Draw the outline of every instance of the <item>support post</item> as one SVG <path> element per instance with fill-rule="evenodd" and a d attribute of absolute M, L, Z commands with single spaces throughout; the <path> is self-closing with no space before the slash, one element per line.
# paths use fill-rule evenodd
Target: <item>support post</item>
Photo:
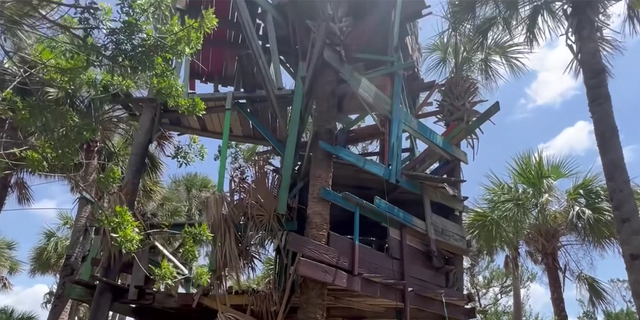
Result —
<path fill-rule="evenodd" d="M 357 276 L 359 272 L 359 241 L 360 235 L 359 237 L 360 229 L 360 206 L 356 206 L 354 213 L 354 237 L 353 241 L 354 243 L 352 273 L 355 276 Z"/>
<path fill-rule="evenodd" d="M 289 121 L 286 145 L 282 164 L 280 189 L 278 194 L 277 213 L 282 214 L 286 214 L 286 208 L 289 196 L 289 189 L 291 182 L 291 178 L 294 167 L 294 161 L 296 157 L 297 141 L 297 135 L 300 125 L 300 120 L 303 104 L 303 87 L 301 75 L 304 68 L 304 66 L 301 62 L 298 69 L 298 74 L 296 78 L 294 94 L 291 115 Z"/>
<path fill-rule="evenodd" d="M 404 315 L 404 320 L 410 320 L 411 292 L 409 291 L 408 276 L 408 264 L 407 260 L 410 259 L 408 253 L 407 227 L 403 226 L 401 229 L 401 243 L 402 265 L 403 270 L 402 273 L 402 279 L 404 283 L 403 288 Z"/>
<path fill-rule="evenodd" d="M 149 152 L 149 148 L 159 117 L 160 109 L 157 104 L 156 106 L 143 106 L 142 112 L 139 122 L 139 126 L 134 138 L 130 155 L 127 166 L 127 171 L 121 186 L 121 192 L 124 197 L 126 207 L 131 212 L 135 212 L 135 205 L 141 180 L 146 167 L 146 162 Z M 113 298 L 111 289 L 107 283 L 99 282 L 96 288 L 89 314 L 88 320 L 106 320 L 113 303 Z M 102 259 L 102 263 L 103 267 L 100 274 L 105 279 L 112 280 L 116 279 L 119 273 L 119 268 L 122 258 L 120 253 L 116 253 L 114 259 L 108 254 L 103 254 Z"/>
<path fill-rule="evenodd" d="M 221 155 L 219 161 L 219 168 L 217 186 L 217 192 L 222 192 L 223 191 L 225 175 L 226 171 L 226 167 L 228 152 L 229 139 L 230 133 L 231 117 L 233 101 L 233 92 L 227 92 L 227 98 L 225 104 L 225 114 L 223 132 L 223 137 L 221 145 Z"/>

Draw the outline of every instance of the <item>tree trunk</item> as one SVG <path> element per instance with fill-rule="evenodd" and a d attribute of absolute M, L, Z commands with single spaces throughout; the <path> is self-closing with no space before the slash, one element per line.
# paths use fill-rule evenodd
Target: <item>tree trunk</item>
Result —
<path fill-rule="evenodd" d="M 595 136 L 603 168 L 604 175 L 612 206 L 615 226 L 619 241 L 627 273 L 632 294 L 638 314 L 640 314 L 640 231 L 640 216 L 625 161 L 617 125 L 615 120 L 604 60 L 598 42 L 598 36 L 599 32 L 592 12 L 598 12 L 598 1 L 575 1 L 572 6 L 577 10 L 576 19 L 577 24 L 574 30 L 578 53 L 578 63 L 581 68 L 588 102 L 588 106 L 593 122 Z"/>
<path fill-rule="evenodd" d="M 149 153 L 149 147 L 152 141 L 156 121 L 156 113 L 158 106 L 152 107 L 146 105 L 143 109 L 135 135 L 127 165 L 127 171 L 123 180 L 120 190 L 123 196 L 127 208 L 133 215 L 135 212 L 135 206 L 141 180 L 146 168 L 145 164 Z M 107 320 L 113 301 L 113 295 L 110 286 L 103 282 L 99 282 L 96 288 L 90 310 L 88 320 Z M 112 258 L 103 251 L 102 262 L 103 266 L 100 271 L 100 275 L 104 278 L 114 280 L 118 277 L 120 264 L 122 257 L 120 252 L 115 252 Z M 134 268 L 133 280 L 136 276 L 138 269 Z"/>
<path fill-rule="evenodd" d="M 60 319 L 66 319 L 64 320 L 70 319 L 68 320 L 73 320 L 70 316 L 69 318 L 72 305 L 72 301 L 68 300 L 66 304 L 60 317 Z"/>
<path fill-rule="evenodd" d="M 80 268 L 84 251 L 87 247 L 83 242 L 90 240 L 84 235 L 87 228 L 87 224 L 92 212 L 92 204 L 90 200 L 81 195 L 78 201 L 77 212 L 74 221 L 69 244 L 66 249 L 64 261 L 58 277 L 59 281 L 54 296 L 50 311 L 47 320 L 67 320 L 67 317 L 63 318 L 63 313 L 69 301 L 69 296 L 64 294 L 69 285 L 69 281 L 73 279 L 77 274 Z M 96 181 L 98 177 L 98 156 L 99 142 L 95 140 L 85 143 L 84 150 L 84 159 L 85 165 L 81 177 L 81 182 L 85 189 L 84 192 L 93 197 L 95 192 Z"/>
<path fill-rule="evenodd" d="M 5 205 L 11 188 L 11 184 L 13 176 L 13 172 L 7 172 L 0 177 L 0 214 L 4 208 Z"/>
<path fill-rule="evenodd" d="M 333 171 L 333 155 L 321 148 L 318 142 L 323 141 L 331 145 L 335 144 L 335 121 L 337 109 L 336 93 L 338 73 L 330 66 L 322 65 L 317 69 L 319 73 L 315 98 L 316 106 L 313 122 L 314 126 L 313 143 L 311 147 L 312 153 L 309 177 L 309 201 L 307 211 L 306 236 L 315 241 L 325 244 L 328 237 L 330 217 L 330 203 L 320 196 L 320 192 L 323 187 L 331 188 Z M 297 314 L 298 320 L 324 320 L 326 316 L 326 300 L 327 288 L 325 284 L 308 279 L 304 279 L 300 286 L 300 300 Z"/>
<path fill-rule="evenodd" d="M 550 295 L 551 297 L 551 302 L 555 320 L 568 320 L 568 317 L 566 309 L 565 300 L 563 294 L 562 280 L 561 279 L 557 253 L 548 255 L 542 257 L 545 272 L 547 276 Z"/>
<path fill-rule="evenodd" d="M 519 257 L 518 252 L 516 252 L 509 255 L 512 275 L 512 282 L 513 314 L 513 320 L 523 320 L 523 307 L 521 287 L 522 283 L 521 278 L 521 274 Z"/>

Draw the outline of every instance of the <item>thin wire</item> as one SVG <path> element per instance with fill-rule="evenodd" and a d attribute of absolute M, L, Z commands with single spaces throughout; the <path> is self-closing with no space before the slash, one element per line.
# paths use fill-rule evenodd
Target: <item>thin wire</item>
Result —
<path fill-rule="evenodd" d="M 446 305 L 446 301 L 443 293 L 441 296 L 441 298 L 443 303 L 443 307 L 444 311 L 445 320 L 449 320 L 448 313 Z"/>
<path fill-rule="evenodd" d="M 30 211 L 49 210 L 71 210 L 74 208 L 72 207 L 70 208 L 18 208 L 6 209 L 2 210 L 2 212 L 19 211 Z"/>

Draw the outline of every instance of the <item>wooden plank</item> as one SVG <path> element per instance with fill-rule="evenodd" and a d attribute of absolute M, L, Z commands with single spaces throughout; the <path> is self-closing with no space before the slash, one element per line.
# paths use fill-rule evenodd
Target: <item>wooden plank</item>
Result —
<path fill-rule="evenodd" d="M 243 129 L 241 124 L 240 119 L 237 112 L 233 112 L 232 114 L 231 123 L 231 130 L 232 134 L 237 135 L 242 135 Z"/>
<path fill-rule="evenodd" d="M 222 132 L 216 130 L 214 125 L 213 122 L 213 116 L 211 115 L 203 115 L 202 118 L 204 119 L 206 126 L 206 131 L 218 132 Z"/>
<path fill-rule="evenodd" d="M 347 299 L 335 297 L 331 298 L 333 299 L 329 299 L 329 302 L 331 302 L 337 305 L 341 306 L 354 308 L 356 309 L 369 311 L 376 312 L 384 312 L 385 310 L 384 308 L 377 306 L 369 304 L 359 302 Z"/>
<path fill-rule="evenodd" d="M 255 31 L 255 24 L 252 20 L 245 0 L 234 0 L 235 2 L 244 36 L 247 37 L 247 42 L 254 60 L 255 60 L 257 69 L 265 89 L 269 101 L 278 119 L 280 132 L 284 133 L 284 127 L 287 119 L 282 115 L 276 99 L 276 87 L 270 76 L 269 69 L 257 35 Z"/>
<path fill-rule="evenodd" d="M 433 214 L 433 227 L 436 239 L 439 246 L 446 250 L 463 255 L 469 252 L 468 251 L 466 237 L 462 226 L 439 216 Z M 375 206 L 388 213 L 392 216 L 403 221 L 410 221 L 409 226 L 423 233 L 427 233 L 426 223 L 380 198 L 376 197 L 374 202 Z"/>
<path fill-rule="evenodd" d="M 355 277 L 337 269 L 309 260 L 302 258 L 298 269 L 298 275 L 350 290 L 360 292 L 367 295 L 397 302 L 399 304 L 403 304 L 402 297 L 402 289 L 380 283 L 361 277 Z M 417 294 L 411 302 L 412 307 L 432 312 L 442 315 L 446 313 L 449 317 L 463 319 L 467 313 L 464 307 L 448 304 L 445 312 L 442 302 L 436 299 L 428 298 Z"/>
<path fill-rule="evenodd" d="M 304 257 L 336 267 L 346 270 L 350 268 L 351 263 L 349 257 L 332 247 L 321 244 L 310 239 L 291 232 L 287 232 L 286 248 L 303 255 Z"/>
<path fill-rule="evenodd" d="M 302 254 L 305 258 L 332 266 L 345 271 L 351 270 L 353 251 L 353 241 L 333 233 L 329 234 L 329 246 L 323 245 L 294 233 L 287 232 L 287 248 L 295 252 Z M 359 252 L 360 250 L 358 272 L 360 275 L 369 274 L 375 274 L 385 279 L 392 280 L 400 280 L 402 275 L 401 263 L 385 254 L 374 250 L 364 245 L 359 245 Z M 430 290 L 445 288 L 445 276 L 433 270 L 417 264 L 411 263 L 409 267 L 409 274 L 412 280 L 415 284 Z"/>
<path fill-rule="evenodd" d="M 434 215 L 431 209 L 431 202 L 426 186 L 423 186 L 423 190 L 422 194 L 424 209 L 425 219 L 425 223 L 427 231 L 427 234 L 429 238 L 429 246 L 432 254 L 436 255 L 437 251 L 436 240 L 434 228 L 433 223 Z"/>
<path fill-rule="evenodd" d="M 149 270 L 149 248 L 148 246 L 143 249 L 137 252 L 136 251 L 137 262 L 134 262 L 133 269 L 130 281 L 129 291 L 128 294 L 128 298 L 132 300 L 138 299 L 141 291 L 136 288 L 139 286 L 144 286 L 145 282 L 146 274 L 145 270 Z"/>
<path fill-rule="evenodd" d="M 402 280 L 402 266 L 400 261 L 394 259 L 385 253 L 379 252 L 361 244 L 359 247 L 360 254 L 359 267 L 361 274 L 376 274 L 388 280 Z M 445 276 L 431 269 L 413 263 L 409 263 L 409 276 L 415 279 L 425 287 L 434 288 L 443 288 L 445 285 Z M 353 252 L 353 242 L 346 238 L 333 233 L 329 233 L 329 246 L 337 250 L 345 257 L 351 257 Z"/>

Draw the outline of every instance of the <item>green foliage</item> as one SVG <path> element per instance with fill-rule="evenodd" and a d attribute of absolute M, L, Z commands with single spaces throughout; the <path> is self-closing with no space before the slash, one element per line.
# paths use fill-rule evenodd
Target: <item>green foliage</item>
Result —
<path fill-rule="evenodd" d="M 5 57 L 10 63 L 6 65 L 7 83 L 0 83 L 0 114 L 11 119 L 13 125 L 21 131 L 20 137 L 27 137 L 24 148 L 14 150 L 21 162 L 13 158 L 5 160 L 25 166 L 33 171 L 52 171 L 74 164 L 78 159 L 68 155 L 78 154 L 80 145 L 96 137 L 100 131 L 99 117 L 103 114 L 96 109 L 112 104 L 123 95 L 136 90 L 147 91 L 161 102 L 166 102 L 169 107 L 187 115 L 197 115 L 204 112 L 205 106 L 201 100 L 185 98 L 183 86 L 174 68 L 174 63 L 192 54 L 201 47 L 203 35 L 215 29 L 217 22 L 212 9 L 204 11 L 198 20 L 185 18 L 182 22 L 173 10 L 171 0 L 152 1 L 146 0 L 122 0 L 117 2 L 115 10 L 105 5 L 74 4 L 75 12 L 57 10 L 57 19 L 40 21 L 49 28 L 45 34 L 34 30 L 20 30 L 25 37 L 3 39 L 22 49 L 19 55 Z M 176 148 L 176 157 L 182 165 L 204 158 L 204 148 L 191 139 L 189 145 Z M 102 180 L 107 185 L 118 180 L 119 173 L 112 169 Z"/>
<path fill-rule="evenodd" d="M 210 282 L 211 273 L 209 271 L 208 267 L 205 265 L 199 265 L 194 268 L 193 275 L 193 286 L 197 288 L 200 288 L 208 286 Z"/>
<path fill-rule="evenodd" d="M 113 244 L 124 252 L 129 253 L 136 251 L 140 248 L 143 237 L 141 224 L 135 219 L 130 211 L 126 207 L 116 206 L 111 214 L 101 214 L 99 220 L 102 226 L 108 230 L 112 238 L 111 240 Z"/>
<path fill-rule="evenodd" d="M 163 258 L 160 264 L 157 268 L 152 266 L 150 267 L 151 275 L 155 281 L 155 285 L 156 289 L 163 289 L 174 284 L 177 279 L 178 281 L 178 274 L 172 263 Z"/>
<path fill-rule="evenodd" d="M 188 226 L 183 229 L 182 234 L 182 243 L 180 247 L 180 255 L 183 261 L 189 265 L 193 265 L 197 261 L 198 257 L 198 249 L 204 244 L 212 240 L 212 236 L 209 231 L 207 224 L 200 224 L 193 227 Z"/>
<path fill-rule="evenodd" d="M 205 147 L 199 142 L 199 138 L 197 136 L 191 135 L 187 142 L 182 142 L 175 146 L 174 152 L 171 157 L 171 159 L 176 161 L 179 169 L 189 165 L 193 163 L 197 160 L 203 161 L 206 157 L 207 151 Z"/>
<path fill-rule="evenodd" d="M 74 218 L 71 212 L 67 211 L 57 211 L 57 222 L 50 226 L 48 225 L 41 230 L 36 244 L 29 252 L 28 260 L 29 264 L 29 275 L 33 277 L 40 276 L 57 276 L 64 261 L 66 247 L 69 245 L 71 232 L 74 224 Z"/>
<path fill-rule="evenodd" d="M 22 271 L 22 264 L 18 258 L 17 253 L 18 248 L 18 244 L 16 241 L 0 236 L 0 292 L 4 292 L 12 290 L 12 285 L 7 276 L 14 276 L 18 274 Z"/>
<path fill-rule="evenodd" d="M 12 306 L 2 306 L 0 309 L 0 320 L 38 320 L 38 317 L 36 313 L 32 311 L 22 311 L 17 309 Z"/>

